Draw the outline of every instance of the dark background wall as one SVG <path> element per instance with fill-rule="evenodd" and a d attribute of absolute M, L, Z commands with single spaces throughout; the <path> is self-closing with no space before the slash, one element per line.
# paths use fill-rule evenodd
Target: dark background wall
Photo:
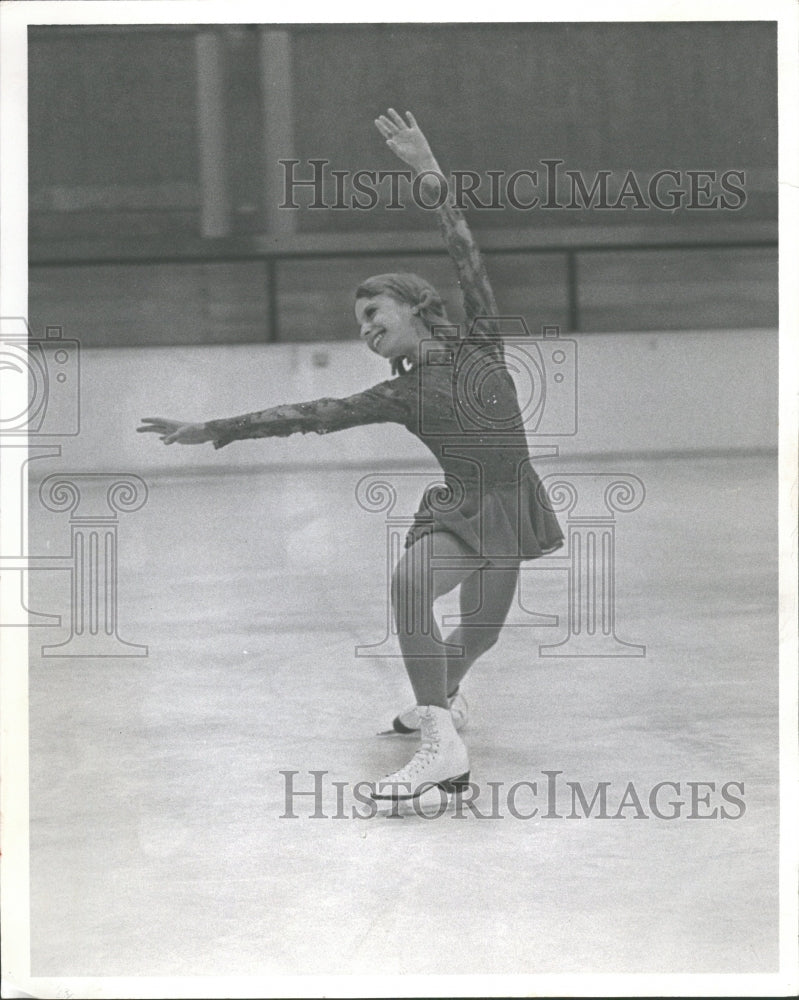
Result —
<path fill-rule="evenodd" d="M 29 33 L 30 311 L 32 324 L 63 324 L 87 346 L 352 338 L 350 289 L 373 270 L 419 269 L 456 295 L 448 266 L 436 253 L 433 219 L 424 211 L 278 211 L 280 158 L 326 158 L 334 169 L 390 169 L 397 166 L 371 122 L 387 105 L 413 109 L 448 169 L 495 170 L 540 169 L 541 158 L 556 157 L 589 175 L 604 168 L 620 178 L 631 169 L 644 180 L 659 169 L 745 170 L 747 202 L 740 211 L 472 211 L 470 221 L 484 247 L 503 311 L 520 311 L 534 327 L 544 322 L 585 330 L 629 330 L 776 325 L 776 25 L 766 22 L 670 24 L 373 25 L 75 28 L 33 27 Z M 215 180 L 203 173 L 203 156 L 216 164 Z M 209 84 L 219 103 L 208 109 Z"/>

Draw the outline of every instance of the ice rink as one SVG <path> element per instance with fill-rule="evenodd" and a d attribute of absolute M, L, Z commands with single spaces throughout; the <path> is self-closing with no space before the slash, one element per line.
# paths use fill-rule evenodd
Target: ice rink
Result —
<path fill-rule="evenodd" d="M 386 635 L 385 519 L 356 505 L 355 486 L 368 468 L 149 478 L 147 503 L 119 520 L 119 635 L 149 648 L 146 658 L 43 658 L 40 647 L 69 636 L 70 573 L 30 573 L 31 606 L 63 617 L 64 628 L 33 628 L 30 674 L 31 973 L 35 976 L 251 976 L 286 973 L 763 973 L 777 971 L 778 872 L 776 459 L 772 455 L 540 461 L 540 473 L 632 473 L 645 485 L 645 502 L 616 521 L 616 629 L 619 639 L 646 646 L 645 657 L 540 657 L 539 646 L 563 639 L 569 614 L 565 553 L 526 565 L 510 625 L 463 685 L 473 713 L 465 732 L 482 818 L 470 811 L 353 818 L 353 785 L 393 771 L 413 753 L 413 738 L 376 736 L 412 698 L 398 658 L 355 654 L 355 646 L 379 643 Z M 30 507 L 30 552 L 69 552 L 68 517 L 43 509 L 33 488 Z M 589 797 L 607 781 L 608 819 L 573 811 L 569 781 Z M 319 770 L 321 796 L 287 799 L 285 771 L 294 771 L 295 790 L 309 791 Z M 672 820 L 653 815 L 648 796 L 660 781 L 659 807 L 665 816 L 682 800 L 681 814 Z M 728 782 L 742 782 L 742 808 L 719 793 Z M 643 805 L 618 808 L 630 782 Z M 558 617 L 558 626 L 538 627 L 530 612 Z M 554 808 L 546 797 L 548 779 L 559 783 Z M 440 603 L 443 615 L 455 611 L 451 594 Z M 490 782 L 498 789 L 498 806 L 492 814 Z M 393 639 L 378 651 L 397 653 Z"/>

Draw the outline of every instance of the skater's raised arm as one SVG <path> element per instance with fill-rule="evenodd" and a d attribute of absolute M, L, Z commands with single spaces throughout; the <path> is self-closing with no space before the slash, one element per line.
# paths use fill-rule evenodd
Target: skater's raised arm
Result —
<path fill-rule="evenodd" d="M 448 252 L 457 269 L 467 321 L 465 334 L 497 336 L 497 325 L 492 321 L 497 315 L 497 307 L 492 288 L 478 247 L 462 213 L 456 206 L 447 181 L 426 138 L 411 113 L 406 111 L 407 122 L 393 108 L 375 120 L 375 125 L 386 140 L 387 146 L 421 178 L 421 186 L 424 194 L 431 204 L 439 199 L 443 184 L 447 185 L 447 198 L 436 213 Z"/>
<path fill-rule="evenodd" d="M 285 404 L 235 417 L 208 421 L 204 423 L 190 423 L 156 417 L 143 418 L 138 433 L 156 433 L 165 444 L 199 444 L 211 441 L 217 449 L 237 439 L 268 437 L 285 437 L 295 433 L 315 432 L 322 434 L 367 424 L 387 422 L 406 424 L 413 411 L 412 404 L 392 381 L 377 384 L 366 391 L 344 398 L 325 398 L 294 404 Z"/>

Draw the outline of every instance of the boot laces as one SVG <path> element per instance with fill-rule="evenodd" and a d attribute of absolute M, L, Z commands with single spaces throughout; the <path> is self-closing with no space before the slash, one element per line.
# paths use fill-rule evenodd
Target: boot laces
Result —
<path fill-rule="evenodd" d="M 435 720 L 429 720 L 423 716 L 422 742 L 413 757 L 405 767 L 391 775 L 391 779 L 398 782 L 411 780 L 428 767 L 435 759 L 439 752 L 441 739 L 440 732 L 435 724 Z"/>

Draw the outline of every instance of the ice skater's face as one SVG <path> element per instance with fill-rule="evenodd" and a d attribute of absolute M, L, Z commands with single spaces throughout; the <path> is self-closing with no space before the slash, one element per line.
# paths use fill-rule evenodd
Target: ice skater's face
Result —
<path fill-rule="evenodd" d="M 418 353 L 420 339 L 427 334 L 427 329 L 417 314 L 409 304 L 400 301 L 385 293 L 381 293 L 374 296 L 357 299 L 355 303 L 355 316 L 359 325 L 361 338 L 366 341 L 369 349 L 383 357 L 389 359 L 404 357 L 415 359 Z"/>

